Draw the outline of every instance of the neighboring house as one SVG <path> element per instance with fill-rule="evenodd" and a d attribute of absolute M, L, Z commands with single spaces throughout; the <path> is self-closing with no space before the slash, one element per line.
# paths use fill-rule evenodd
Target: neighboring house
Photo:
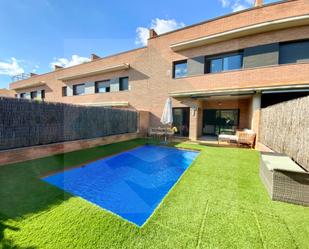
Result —
<path fill-rule="evenodd" d="M 4 89 L 0 89 L 0 97 L 14 97 L 15 95 L 15 91 L 11 90 L 10 90 L 3 88 Z"/>
<path fill-rule="evenodd" d="M 258 131 L 260 107 L 266 106 L 308 94 L 309 84 L 309 0 L 290 0 L 262 6 L 259 0 L 256 7 L 200 23 L 161 35 L 157 35 L 154 30 L 150 30 L 150 38 L 146 47 L 102 58 L 92 55 L 92 61 L 68 68 L 57 68 L 52 72 L 40 75 L 35 75 L 27 79 L 11 83 L 10 88 L 15 90 L 20 98 L 43 98 L 47 101 L 92 105 L 115 106 L 150 111 L 150 126 L 159 126 L 161 114 L 166 100 L 170 95 L 173 99 L 174 113 L 174 123 L 184 136 L 188 136 L 194 140 L 205 134 L 232 133 L 237 129 L 248 128 Z"/>

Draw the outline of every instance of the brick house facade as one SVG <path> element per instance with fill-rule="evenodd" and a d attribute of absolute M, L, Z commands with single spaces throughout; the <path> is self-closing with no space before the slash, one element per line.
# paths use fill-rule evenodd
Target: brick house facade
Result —
<path fill-rule="evenodd" d="M 309 87 L 309 0 L 288 0 L 262 6 L 259 0 L 254 8 L 210 20 L 160 35 L 151 29 L 147 47 L 133 50 L 102 58 L 92 55 L 92 61 L 68 68 L 57 68 L 52 72 L 40 75 L 34 75 L 27 79 L 11 83 L 10 89 L 15 90 L 19 98 L 43 98 L 47 101 L 92 105 L 111 106 L 119 108 L 130 108 L 150 112 L 149 126 L 160 126 L 160 118 L 166 99 L 172 97 L 174 112 L 174 120 L 182 135 L 194 140 L 203 135 L 216 135 L 220 133 L 233 133 L 236 129 L 249 128 L 258 132 L 260 107 L 295 97 L 306 95 Z"/>

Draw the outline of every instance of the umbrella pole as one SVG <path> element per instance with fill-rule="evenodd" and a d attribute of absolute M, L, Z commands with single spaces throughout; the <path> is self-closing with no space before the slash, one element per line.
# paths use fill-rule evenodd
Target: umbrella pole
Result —
<path fill-rule="evenodd" d="M 166 144 L 167 144 L 167 128 L 165 124 L 164 138 L 164 142 L 161 143 Z"/>

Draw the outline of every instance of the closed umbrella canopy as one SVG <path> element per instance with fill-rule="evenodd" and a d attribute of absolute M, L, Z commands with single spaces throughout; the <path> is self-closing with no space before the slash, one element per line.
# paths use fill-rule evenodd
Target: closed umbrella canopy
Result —
<path fill-rule="evenodd" d="M 161 118 L 161 123 L 165 125 L 170 124 L 174 123 L 173 122 L 172 105 L 172 101 L 170 97 L 166 100 L 166 101 L 163 112 Z"/>

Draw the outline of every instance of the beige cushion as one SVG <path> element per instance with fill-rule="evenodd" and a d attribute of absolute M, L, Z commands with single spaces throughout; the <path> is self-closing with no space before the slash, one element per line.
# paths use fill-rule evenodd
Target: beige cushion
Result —
<path fill-rule="evenodd" d="M 292 159 L 287 156 L 282 155 L 278 154 L 263 154 L 262 153 L 261 158 L 268 169 L 272 171 L 277 169 L 278 170 L 283 170 L 287 171 L 296 172 L 305 173 L 306 171 L 297 165 Z"/>
<path fill-rule="evenodd" d="M 255 132 L 253 130 L 249 129 L 244 129 L 244 133 L 245 132 L 249 134 L 255 134 Z"/>
<path fill-rule="evenodd" d="M 220 134 L 218 137 L 219 140 L 224 141 L 237 141 L 237 137 L 236 135 L 232 135 Z"/>

